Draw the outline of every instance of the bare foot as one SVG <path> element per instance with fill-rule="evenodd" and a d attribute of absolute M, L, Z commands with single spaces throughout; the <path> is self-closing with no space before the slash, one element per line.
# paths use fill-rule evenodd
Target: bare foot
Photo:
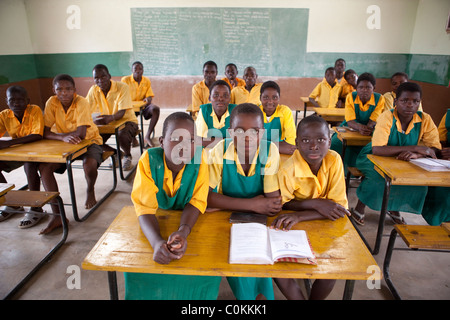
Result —
<path fill-rule="evenodd" d="M 49 223 L 46 228 L 42 229 L 39 234 L 41 235 L 44 234 L 48 234 L 54 230 L 55 229 L 62 227 L 62 221 L 60 216 L 52 216 L 52 217 Z"/>
<path fill-rule="evenodd" d="M 92 189 L 92 191 L 87 190 L 87 198 L 85 204 L 85 209 L 89 209 L 93 207 L 94 207 L 97 202 L 95 197 L 95 193 Z"/>

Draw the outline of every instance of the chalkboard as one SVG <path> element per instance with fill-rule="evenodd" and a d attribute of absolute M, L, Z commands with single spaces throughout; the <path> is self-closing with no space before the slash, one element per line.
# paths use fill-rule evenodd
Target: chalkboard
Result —
<path fill-rule="evenodd" d="M 203 63 L 211 59 L 218 64 L 220 75 L 224 72 L 225 65 L 229 63 L 235 63 L 238 67 L 241 76 L 245 67 L 254 65 L 259 75 L 293 76 L 298 77 L 305 76 L 305 58 L 309 9 L 229 8 L 131 8 L 131 18 L 134 54 L 132 58 L 140 61 L 151 70 L 151 75 L 201 75 Z"/>

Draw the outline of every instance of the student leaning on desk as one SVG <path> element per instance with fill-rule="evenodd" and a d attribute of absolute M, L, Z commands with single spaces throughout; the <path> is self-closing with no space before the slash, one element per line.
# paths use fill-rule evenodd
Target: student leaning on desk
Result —
<path fill-rule="evenodd" d="M 44 120 L 41 108 L 39 106 L 30 104 L 27 92 L 22 86 L 10 86 L 6 92 L 6 102 L 9 108 L 0 112 L 0 137 L 7 133 L 12 138 L 9 140 L 0 140 L 0 149 L 6 148 L 14 145 L 28 143 L 42 139 L 44 130 Z M 5 183 L 7 182 L 1 171 L 9 172 L 23 165 L 27 178 L 29 191 L 40 191 L 40 178 L 38 172 L 39 163 L 29 162 L 24 163 L 11 161 L 11 162 L 0 161 L 0 182 Z M 19 224 L 19 228 L 28 228 L 34 226 L 44 216 L 40 214 L 26 213 Z M 14 214 L 6 211 L 0 211 L 0 222 L 9 218 Z M 22 207 L 7 207 L 4 209 L 24 211 Z M 32 211 L 42 211 L 42 208 L 31 208 Z"/>
<path fill-rule="evenodd" d="M 154 250 L 153 261 L 162 264 L 167 264 L 174 260 L 182 259 L 187 247 L 187 239 L 196 222 L 199 215 L 205 212 L 209 188 L 208 167 L 205 156 L 205 151 L 199 146 L 194 149 L 194 122 L 191 116 L 183 112 L 174 112 L 164 120 L 162 135 L 159 139 L 161 147 L 148 149 L 140 158 L 131 196 L 139 221 L 142 230 Z M 205 276 L 192 276 L 157 274 L 125 273 L 125 299 L 217 299 L 221 277 Z M 180 221 L 179 229 L 174 231 L 167 239 L 162 238 L 158 221 L 155 213 L 158 208 L 169 210 L 183 210 Z"/>

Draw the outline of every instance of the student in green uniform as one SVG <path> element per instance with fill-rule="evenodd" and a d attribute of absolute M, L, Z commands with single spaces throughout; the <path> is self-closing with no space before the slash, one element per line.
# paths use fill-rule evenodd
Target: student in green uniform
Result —
<path fill-rule="evenodd" d="M 140 158 L 131 196 L 139 221 L 142 231 L 148 240 L 154 251 L 153 260 L 160 264 L 167 264 L 174 260 L 182 259 L 188 246 L 187 239 L 197 220 L 198 216 L 204 212 L 206 208 L 209 189 L 208 167 L 205 153 L 200 146 L 196 147 L 194 143 L 194 122 L 191 116 L 183 112 L 176 112 L 167 117 L 164 122 L 162 135 L 159 139 L 161 147 L 148 149 Z M 221 277 L 134 273 L 125 273 L 125 299 L 217 299 Z M 182 210 L 179 227 L 165 240 L 161 235 L 159 224 L 165 221 L 159 221 L 155 213 L 158 208 L 169 210 Z"/>
<path fill-rule="evenodd" d="M 361 150 L 356 162 L 356 166 L 365 176 L 357 190 L 358 204 L 352 212 L 352 218 L 360 225 L 364 225 L 364 210 L 366 205 L 373 210 L 381 210 L 384 188 L 384 179 L 375 171 L 373 163 L 367 158 L 367 154 L 396 157 L 402 160 L 407 160 L 415 158 L 429 157 L 436 158 L 436 153 L 440 148 L 439 138 L 437 128 L 430 116 L 426 113 L 418 111 L 422 95 L 421 87 L 414 83 L 407 82 L 400 85 L 397 90 L 396 108 L 385 112 L 378 118 L 372 141 Z M 398 225 L 405 223 L 399 211 L 421 214 L 427 190 L 427 186 L 391 186 L 388 204 L 388 213 Z"/>
<path fill-rule="evenodd" d="M 196 123 L 197 135 L 203 139 L 202 144 L 205 148 L 207 146 L 212 147 L 223 138 L 228 137 L 228 130 L 230 126 L 230 114 L 236 105 L 230 103 L 230 94 L 231 90 L 228 84 L 222 80 L 218 80 L 213 83 L 210 88 L 210 95 L 209 99 L 211 103 L 200 105 L 200 111 L 195 122 Z"/>
<path fill-rule="evenodd" d="M 262 139 L 264 132 L 264 123 L 262 111 L 255 104 L 245 103 L 235 107 L 231 113 L 230 130 L 230 139 L 225 139 L 219 142 L 211 151 L 209 155 L 210 181 L 210 190 L 208 198 L 208 207 L 218 209 L 237 211 L 254 212 L 265 215 L 272 216 L 280 212 L 282 207 L 280 193 L 278 185 L 277 174 L 280 159 L 278 150 L 275 144 Z M 246 300 L 258 298 L 262 295 L 269 299 L 274 299 L 273 287 L 271 278 L 235 277 L 227 277 L 228 281 L 236 298 L 240 300 Z"/>
<path fill-rule="evenodd" d="M 287 106 L 279 104 L 280 94 L 280 87 L 275 81 L 265 81 L 261 87 L 261 98 L 260 96 L 261 103 L 260 107 L 263 112 L 264 118 L 265 135 L 263 138 L 274 142 L 278 144 L 279 152 L 283 154 L 292 154 L 296 149 L 295 141 L 296 135 L 296 130 L 294 120 L 292 114 L 292 110 Z"/>
<path fill-rule="evenodd" d="M 369 73 L 364 73 L 359 76 L 357 82 L 356 91 L 353 92 L 347 95 L 345 105 L 345 119 L 340 126 L 348 127 L 353 129 L 364 135 L 372 135 L 377 119 L 383 110 L 384 106 L 384 98 L 381 94 L 374 92 L 376 81 L 374 76 Z M 360 147 L 346 147 L 345 159 L 343 159 L 345 172 L 348 166 L 354 167 L 356 164 L 356 158 L 362 148 Z M 332 137 L 330 149 L 342 154 L 342 141 L 339 140 L 335 132 Z"/>

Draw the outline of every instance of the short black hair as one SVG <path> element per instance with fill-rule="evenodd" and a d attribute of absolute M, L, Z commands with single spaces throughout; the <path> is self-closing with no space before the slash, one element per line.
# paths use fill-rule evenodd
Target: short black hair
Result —
<path fill-rule="evenodd" d="M 109 71 L 106 65 L 102 64 L 98 64 L 94 66 L 93 69 L 93 70 L 97 70 L 101 69 L 105 70 L 109 75 Z"/>
<path fill-rule="evenodd" d="M 303 127 L 311 123 L 318 123 L 324 126 L 327 130 L 327 131 L 329 135 L 329 126 L 327 121 L 323 118 L 319 116 L 315 115 L 311 115 L 302 119 L 297 126 L 296 135 L 298 139 L 301 135 L 300 134 Z"/>
<path fill-rule="evenodd" d="M 243 114 L 251 114 L 256 116 L 254 117 L 260 117 L 262 124 L 264 124 L 264 116 L 261 110 L 257 105 L 250 103 L 244 103 L 236 106 L 232 111 L 230 117 L 230 126 L 232 125 L 234 120 L 238 115 Z"/>
<path fill-rule="evenodd" d="M 369 81 L 375 88 L 376 82 L 376 80 L 372 73 L 365 72 L 359 76 L 357 81 L 357 85 L 362 81 Z"/>
<path fill-rule="evenodd" d="M 210 60 L 210 61 L 205 62 L 203 66 L 203 70 L 202 68 L 203 71 L 205 67 L 209 65 L 212 66 L 213 66 L 217 69 L 215 70 L 218 70 L 217 64 L 213 61 Z"/>
<path fill-rule="evenodd" d="M 329 67 L 325 70 L 325 74 L 330 71 L 334 71 L 335 72 L 336 71 L 334 67 Z"/>
<path fill-rule="evenodd" d="M 227 67 L 232 66 L 236 69 L 237 72 L 238 70 L 238 69 L 236 65 L 237 64 L 232 63 L 228 63 L 225 67 L 225 71 Z"/>
<path fill-rule="evenodd" d="M 260 89 L 261 96 L 262 94 L 267 88 L 271 88 L 275 89 L 278 93 L 280 96 L 280 88 L 278 84 L 274 81 L 267 81 L 263 83 Z"/>
<path fill-rule="evenodd" d="M 8 87 L 6 91 L 6 94 L 18 93 L 24 96 L 24 97 L 28 97 L 28 94 L 25 88 L 19 85 L 14 85 L 9 87 Z"/>
<path fill-rule="evenodd" d="M 195 123 L 191 115 L 185 112 L 175 112 L 171 114 L 164 120 L 162 132 L 162 136 L 164 137 L 167 131 L 169 123 L 181 120 L 185 120 L 190 121 L 195 125 Z"/>
<path fill-rule="evenodd" d="M 75 87 L 75 82 L 73 78 L 70 75 L 66 74 L 59 74 L 55 76 L 52 82 L 52 85 L 55 86 L 57 82 L 62 81 L 67 81 L 71 82 L 74 87 Z"/>
<path fill-rule="evenodd" d="M 397 72 L 393 74 L 390 79 L 392 81 L 394 77 L 399 76 L 405 77 L 408 82 L 409 78 L 407 74 L 403 72 Z"/>
<path fill-rule="evenodd" d="M 349 69 L 345 71 L 344 75 L 344 79 L 347 79 L 348 76 L 352 74 L 356 74 L 356 73 L 353 69 Z"/>
<path fill-rule="evenodd" d="M 214 87 L 219 85 L 223 85 L 227 87 L 229 90 L 230 93 L 231 91 L 231 89 L 229 85 L 226 81 L 222 80 L 218 80 L 214 82 L 213 83 L 210 87 L 209 89 L 210 95 L 212 92 Z"/>
<path fill-rule="evenodd" d="M 136 62 L 133 62 L 131 66 L 133 67 L 134 65 L 138 64 L 142 66 L 143 68 L 143 66 L 142 62 L 138 61 L 134 61 Z"/>
<path fill-rule="evenodd" d="M 409 92 L 419 92 L 420 94 L 421 99 L 422 97 L 422 91 L 421 87 L 417 83 L 409 82 L 405 82 L 401 84 L 400 84 L 397 89 L 396 92 L 396 97 L 399 98 L 400 96 L 404 91 Z"/>
<path fill-rule="evenodd" d="M 335 62 L 335 67 L 337 63 L 337 62 L 341 61 L 344 62 L 345 66 L 346 65 L 346 61 L 342 58 L 338 58 Z"/>

